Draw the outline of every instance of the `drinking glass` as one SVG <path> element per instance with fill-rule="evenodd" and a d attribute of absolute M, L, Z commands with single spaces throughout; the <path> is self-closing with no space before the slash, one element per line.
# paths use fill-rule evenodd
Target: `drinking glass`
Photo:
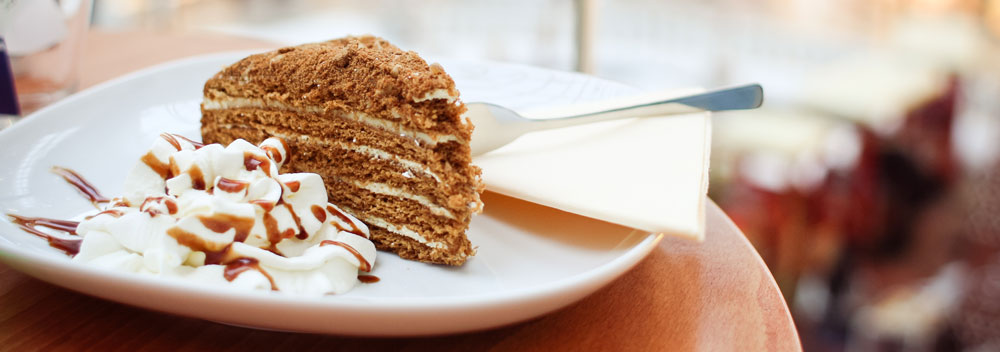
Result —
<path fill-rule="evenodd" d="M 83 40 L 90 23 L 91 0 L 0 0 L 0 38 L 4 42 L 18 102 L 20 107 L 19 115 L 23 116 L 72 93 L 77 89 L 79 76 L 78 71 L 79 58 Z M 9 85 L 11 82 L 0 82 L 0 85 Z"/>

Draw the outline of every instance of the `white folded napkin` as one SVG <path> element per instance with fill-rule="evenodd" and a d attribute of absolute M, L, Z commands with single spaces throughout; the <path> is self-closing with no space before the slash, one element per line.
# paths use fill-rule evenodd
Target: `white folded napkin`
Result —
<path fill-rule="evenodd" d="M 483 169 L 483 177 L 488 190 L 578 214 L 642 230 L 701 240 L 705 233 L 704 207 L 708 184 L 711 125 L 709 112 L 662 117 L 638 118 L 605 122 L 526 134 L 509 145 L 474 159 L 474 163 Z M 594 103 L 586 108 L 621 106 L 641 102 L 649 102 L 691 93 L 699 90 L 678 91 L 674 90 Z M 581 109 L 577 106 L 522 112 L 526 117 L 543 118 Z"/>

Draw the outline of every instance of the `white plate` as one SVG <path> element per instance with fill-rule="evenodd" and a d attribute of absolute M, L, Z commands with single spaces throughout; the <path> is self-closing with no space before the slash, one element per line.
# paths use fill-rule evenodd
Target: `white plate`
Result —
<path fill-rule="evenodd" d="M 344 295 L 307 298 L 268 292 L 241 292 L 183 285 L 149 276 L 105 271 L 75 264 L 41 239 L 17 229 L 5 216 L 0 222 L 0 260 L 29 275 L 80 292 L 136 306 L 193 317 L 258 328 L 321 333 L 387 336 L 453 333 L 495 327 L 537 317 L 577 301 L 629 270 L 655 247 L 661 236 L 640 232 L 494 194 L 486 194 L 486 212 L 474 218 L 468 234 L 479 253 L 459 269 L 400 260 L 392 254 L 380 252 L 373 274 L 381 278 L 381 282 L 363 285 Z M 42 110 L 0 134 L 0 212 L 57 218 L 68 218 L 94 208 L 50 170 L 53 165 L 64 166 L 80 172 L 107 195 L 119 194 L 127 171 L 161 131 L 198 137 L 202 83 L 224 66 L 243 57 L 247 53 L 230 53 L 191 58 L 147 69 L 79 93 Z M 581 75 L 506 64 L 454 61 L 442 62 L 455 79 L 465 101 L 487 100 L 521 108 L 614 96 L 632 92 L 627 87 Z"/>

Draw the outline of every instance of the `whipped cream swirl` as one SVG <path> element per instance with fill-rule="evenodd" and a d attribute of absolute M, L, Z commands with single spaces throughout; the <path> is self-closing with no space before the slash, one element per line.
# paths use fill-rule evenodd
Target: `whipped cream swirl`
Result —
<path fill-rule="evenodd" d="M 357 284 L 358 271 L 370 271 L 375 259 L 375 250 L 366 225 L 327 202 L 327 192 L 320 176 L 312 173 L 279 174 L 278 170 L 288 157 L 288 149 L 283 140 L 271 137 L 257 146 L 239 139 L 224 147 L 219 144 L 204 145 L 176 135 L 163 134 L 127 176 L 123 197 L 113 199 L 97 214 L 86 217 L 76 229 L 83 240 L 79 252 L 73 260 L 108 268 L 227 286 L 311 295 L 345 293 Z"/>

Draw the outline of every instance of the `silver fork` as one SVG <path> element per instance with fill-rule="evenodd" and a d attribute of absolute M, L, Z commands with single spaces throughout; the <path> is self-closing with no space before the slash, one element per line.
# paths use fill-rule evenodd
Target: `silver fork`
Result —
<path fill-rule="evenodd" d="M 577 114 L 544 120 L 527 118 L 510 109 L 495 104 L 479 102 L 466 104 L 469 110 L 469 116 L 475 127 L 471 141 L 472 156 L 477 156 L 504 146 L 525 133 L 536 131 L 625 118 L 672 115 L 704 111 L 721 111 L 751 109 L 759 107 L 763 100 L 763 90 L 759 84 L 750 84 L 731 88 L 721 89 L 654 102 L 614 108 L 600 111 Z"/>

